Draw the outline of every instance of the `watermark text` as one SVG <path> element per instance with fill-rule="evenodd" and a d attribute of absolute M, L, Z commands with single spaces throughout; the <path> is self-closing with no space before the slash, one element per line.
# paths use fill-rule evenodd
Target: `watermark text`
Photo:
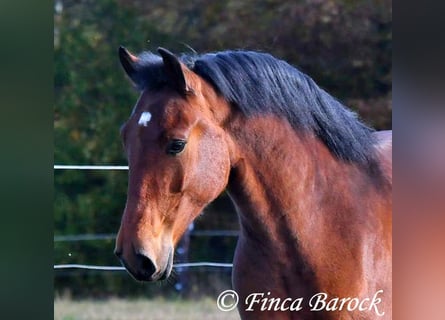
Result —
<path fill-rule="evenodd" d="M 373 312 L 378 316 L 382 316 L 386 313 L 381 310 L 381 306 L 382 300 L 380 296 L 384 290 L 379 290 L 371 297 L 360 298 L 356 297 L 346 297 L 342 298 L 336 297 L 331 297 L 326 293 L 318 293 L 308 298 L 286 298 L 273 296 L 271 292 L 261 293 L 252 293 L 247 295 L 244 300 L 239 303 L 243 304 L 238 306 L 239 300 L 238 294 L 233 290 L 226 290 L 219 295 L 217 301 L 218 308 L 223 311 L 231 311 L 237 307 L 242 308 L 247 312 L 260 311 L 278 311 L 297 312 L 306 308 L 313 312 L 324 311 L 340 311 L 345 310 L 350 311 L 369 312 Z"/>

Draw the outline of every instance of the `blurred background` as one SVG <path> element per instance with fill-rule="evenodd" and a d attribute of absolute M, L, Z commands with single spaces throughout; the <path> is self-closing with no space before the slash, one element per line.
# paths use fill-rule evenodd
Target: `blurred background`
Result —
<path fill-rule="evenodd" d="M 135 54 L 145 50 L 155 51 L 159 45 L 177 53 L 194 51 L 202 53 L 227 49 L 248 49 L 264 51 L 287 61 L 309 75 L 323 88 L 358 113 L 364 121 L 377 129 L 390 129 L 392 125 L 392 23 L 391 0 L 315 0 L 287 1 L 279 0 L 247 1 L 109 0 L 54 0 L 54 163 L 61 165 L 126 165 L 119 135 L 119 128 L 129 115 L 138 96 L 126 78 L 118 62 L 117 49 L 122 44 Z M 185 301 L 203 301 L 202 314 L 191 314 L 190 319 L 206 318 L 225 319 L 230 316 L 218 311 L 215 304 L 216 298 L 221 291 L 231 288 L 231 268 L 195 267 L 177 269 L 171 278 L 160 284 L 144 284 L 136 282 L 126 272 L 66 269 L 54 270 L 55 319 L 119 319 L 118 311 L 104 316 L 97 306 L 77 304 L 86 301 L 133 301 L 157 299 L 156 309 L 161 305 L 180 307 L 169 316 L 153 315 L 148 319 L 184 319 L 188 317 Z M 106 171 L 54 170 L 54 264 L 78 264 L 114 266 L 119 264 L 113 254 L 114 240 L 126 200 L 127 171 Z M 237 216 L 227 196 L 223 194 L 195 221 L 177 254 L 176 262 L 232 262 L 238 227 Z M 121 319 L 134 319 L 128 313 Z M 230 315 L 237 318 L 236 311 Z"/>

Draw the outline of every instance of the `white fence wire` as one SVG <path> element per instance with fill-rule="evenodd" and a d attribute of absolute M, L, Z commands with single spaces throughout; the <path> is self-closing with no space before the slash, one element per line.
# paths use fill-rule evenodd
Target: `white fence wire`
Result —
<path fill-rule="evenodd" d="M 54 169 L 57 170 L 128 170 L 129 166 L 109 165 L 54 165 Z"/>
<path fill-rule="evenodd" d="M 54 265 L 54 269 L 78 269 L 91 270 L 112 271 L 125 271 L 125 268 L 121 266 L 101 266 L 95 265 L 73 264 L 61 264 L 57 265 Z M 175 268 L 202 267 L 213 267 L 232 268 L 233 264 L 231 263 L 227 263 L 205 262 L 191 262 L 189 263 L 177 263 L 172 266 Z"/>
<path fill-rule="evenodd" d="M 71 242 L 83 241 L 106 240 L 113 240 L 116 238 L 116 234 L 81 234 L 77 235 L 60 235 L 54 236 L 54 242 Z M 193 236 L 224 237 L 237 237 L 239 234 L 239 232 L 235 230 L 192 230 L 189 235 L 193 237 Z"/>

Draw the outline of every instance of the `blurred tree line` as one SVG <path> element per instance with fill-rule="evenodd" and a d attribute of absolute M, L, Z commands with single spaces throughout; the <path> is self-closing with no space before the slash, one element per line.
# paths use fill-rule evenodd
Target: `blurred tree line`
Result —
<path fill-rule="evenodd" d="M 55 0 L 54 25 L 54 83 L 55 101 L 54 112 L 55 164 L 126 164 L 119 135 L 119 127 L 126 120 L 138 96 L 126 79 L 118 62 L 117 49 L 121 44 L 133 51 L 154 50 L 160 45 L 178 53 L 194 50 L 198 53 L 239 48 L 266 51 L 289 62 L 311 76 L 318 84 L 347 105 L 359 112 L 363 119 L 378 129 L 391 128 L 391 92 L 392 24 L 390 0 L 315 0 L 293 1 L 272 0 L 252 1 L 229 0 L 225 1 L 131 0 Z M 127 177 L 125 171 L 74 171 L 56 170 L 55 175 L 54 236 L 82 234 L 111 234 L 117 231 L 126 199 Z M 162 286 L 141 285 L 132 280 L 124 273 L 117 274 L 73 271 L 55 271 L 55 289 L 59 294 L 68 288 L 73 294 L 134 294 L 172 291 L 174 279 Z M 55 242 L 54 264 L 79 263 L 105 265 L 117 265 L 117 259 L 112 255 L 114 239 L 97 241 Z M 236 239 L 228 237 L 192 237 L 189 260 L 231 262 Z M 195 222 L 195 230 L 224 229 L 237 230 L 237 218 L 227 196 L 223 195 Z M 209 292 L 208 282 L 214 283 L 215 293 L 230 282 L 230 272 L 209 272 L 197 269 L 191 274 L 194 292 Z"/>

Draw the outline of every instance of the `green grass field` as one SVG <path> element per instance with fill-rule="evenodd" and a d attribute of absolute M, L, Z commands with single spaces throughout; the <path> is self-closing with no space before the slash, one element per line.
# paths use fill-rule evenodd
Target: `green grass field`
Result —
<path fill-rule="evenodd" d="M 181 300 L 149 299 L 145 300 L 141 299 L 134 300 L 120 299 L 115 298 L 104 300 L 72 300 L 68 298 L 56 298 L 54 301 L 54 319 L 57 320 L 197 320 L 201 319 L 228 320 L 238 320 L 240 319 L 237 311 L 223 312 L 218 309 L 216 305 L 216 301 L 209 298 L 197 300 Z"/>

